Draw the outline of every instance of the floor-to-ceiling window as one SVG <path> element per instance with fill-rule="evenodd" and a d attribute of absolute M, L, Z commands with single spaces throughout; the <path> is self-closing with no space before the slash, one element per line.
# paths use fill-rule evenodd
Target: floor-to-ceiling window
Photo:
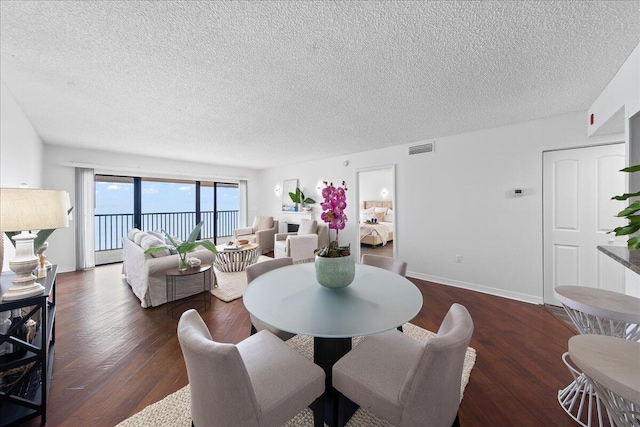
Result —
<path fill-rule="evenodd" d="M 198 222 L 204 222 L 200 238 L 210 239 L 218 243 L 225 241 L 232 235 L 232 230 L 238 227 L 239 196 L 238 184 L 218 182 L 96 175 L 95 199 L 96 207 L 95 227 L 96 251 L 96 264 L 101 264 L 121 261 L 122 238 L 133 226 L 144 231 L 159 230 L 164 231 L 182 240 L 186 239 Z"/>
<path fill-rule="evenodd" d="M 141 183 L 141 204 L 142 220 L 140 229 L 144 231 L 153 230 L 161 230 L 184 241 L 196 225 L 196 181 L 166 180 L 142 178 Z"/>

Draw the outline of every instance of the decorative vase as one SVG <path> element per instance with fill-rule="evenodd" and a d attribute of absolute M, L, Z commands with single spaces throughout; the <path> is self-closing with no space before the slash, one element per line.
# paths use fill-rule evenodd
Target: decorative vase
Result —
<path fill-rule="evenodd" d="M 353 282 L 355 275 L 355 261 L 352 256 L 336 257 L 321 257 L 316 255 L 315 259 L 316 279 L 321 285 L 330 288 L 342 288 L 348 286 Z"/>
<path fill-rule="evenodd" d="M 185 259 L 181 257 L 179 257 L 178 270 L 179 271 L 186 271 L 188 268 L 188 266 Z"/>

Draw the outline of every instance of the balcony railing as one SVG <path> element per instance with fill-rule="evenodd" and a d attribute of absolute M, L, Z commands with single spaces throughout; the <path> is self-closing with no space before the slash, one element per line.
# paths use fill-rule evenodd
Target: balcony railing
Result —
<path fill-rule="evenodd" d="M 95 251 L 106 251 L 122 248 L 122 237 L 133 227 L 134 219 L 134 214 L 96 214 L 95 219 Z M 195 227 L 195 212 L 180 212 L 168 213 L 152 213 L 142 214 L 142 224 L 141 229 L 145 231 L 156 230 L 163 230 L 181 240 L 186 240 L 189 234 Z M 217 224 L 218 237 L 224 237 L 231 236 L 234 229 L 238 227 L 238 209 L 229 211 L 217 211 Z M 201 211 L 201 219 L 204 223 L 201 232 L 201 238 L 213 239 L 215 216 L 213 211 Z"/>

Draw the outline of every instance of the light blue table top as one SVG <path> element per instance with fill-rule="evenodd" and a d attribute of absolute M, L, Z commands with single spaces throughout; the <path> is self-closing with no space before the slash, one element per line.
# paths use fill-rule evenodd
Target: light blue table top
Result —
<path fill-rule="evenodd" d="M 372 266 L 357 264 L 355 278 L 352 284 L 343 289 L 331 289 L 321 286 L 315 279 L 315 263 L 305 263 L 280 268 L 261 275 L 248 285 L 243 297 L 245 306 L 250 313 L 258 319 L 281 330 L 293 333 L 328 338 L 344 338 L 374 334 L 393 329 L 414 318 L 421 309 L 423 302 L 422 294 L 415 285 L 405 278 L 389 271 Z"/>

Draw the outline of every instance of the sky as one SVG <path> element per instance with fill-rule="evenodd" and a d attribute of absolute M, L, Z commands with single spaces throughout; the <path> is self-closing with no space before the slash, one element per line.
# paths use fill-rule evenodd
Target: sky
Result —
<path fill-rule="evenodd" d="M 195 212 L 195 184 L 142 181 L 142 213 L 171 212 Z M 96 199 L 95 214 L 114 214 L 133 213 L 133 195 L 134 191 L 132 183 L 123 183 L 95 182 L 95 189 Z M 231 210 L 239 210 L 239 192 L 237 188 L 219 187 L 218 192 L 218 211 Z M 201 187 L 201 211 L 213 211 L 213 187 Z"/>

